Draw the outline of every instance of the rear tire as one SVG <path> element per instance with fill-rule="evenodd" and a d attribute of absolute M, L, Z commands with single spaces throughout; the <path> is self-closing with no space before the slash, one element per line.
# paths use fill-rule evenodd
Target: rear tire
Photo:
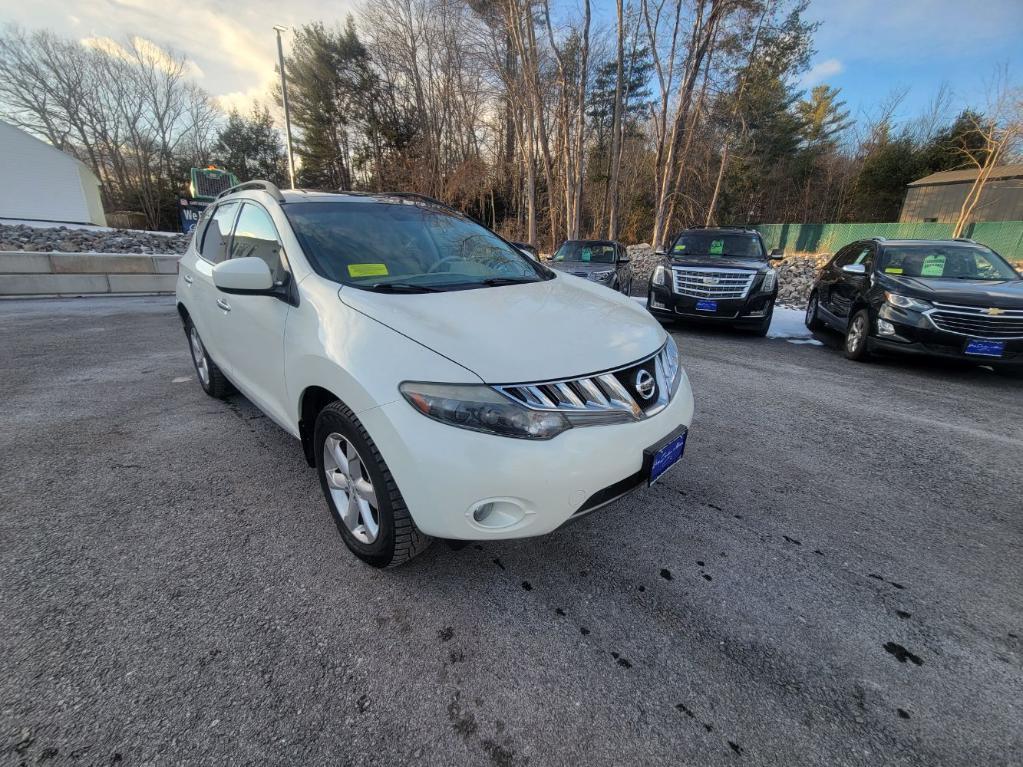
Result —
<path fill-rule="evenodd" d="M 221 370 L 211 359 L 190 317 L 185 320 L 185 330 L 189 345 L 192 359 L 198 380 L 205 393 L 214 398 L 223 399 L 235 390 Z"/>
<path fill-rule="evenodd" d="M 865 361 L 869 360 L 868 342 L 870 331 L 870 321 L 869 312 L 865 309 L 861 309 L 854 314 L 849 323 L 843 349 L 846 358 L 856 361 Z"/>
<path fill-rule="evenodd" d="M 316 417 L 313 443 L 317 472 L 329 509 L 345 545 L 361 560 L 372 566 L 382 568 L 401 565 L 427 549 L 433 540 L 419 531 L 385 462 L 369 435 L 353 413 L 342 402 L 334 401 L 324 407 Z"/>

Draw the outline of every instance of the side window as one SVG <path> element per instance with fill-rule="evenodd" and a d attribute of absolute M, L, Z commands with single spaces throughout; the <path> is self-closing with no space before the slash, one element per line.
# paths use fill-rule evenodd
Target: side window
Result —
<path fill-rule="evenodd" d="M 257 257 L 266 262 L 276 283 L 283 282 L 287 274 L 286 266 L 283 262 L 282 249 L 275 225 L 267 212 L 260 206 L 249 203 L 244 203 L 238 219 L 231 244 L 230 258 Z"/>
<path fill-rule="evenodd" d="M 869 269 L 873 261 L 873 248 L 868 245 L 860 249 L 851 263 L 856 264 L 862 264 Z"/>
<path fill-rule="evenodd" d="M 203 258 L 213 263 L 218 263 L 225 260 L 227 245 L 230 235 L 232 222 L 238 206 L 236 202 L 228 202 L 217 207 L 203 233 L 200 251 Z"/>

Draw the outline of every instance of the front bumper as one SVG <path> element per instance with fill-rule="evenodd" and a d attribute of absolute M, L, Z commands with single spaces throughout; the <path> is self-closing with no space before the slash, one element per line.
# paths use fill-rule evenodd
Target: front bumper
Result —
<path fill-rule="evenodd" d="M 677 393 L 664 409 L 650 418 L 625 424 L 573 428 L 548 441 L 533 441 L 490 435 L 461 429 L 426 418 L 401 399 L 358 415 L 387 463 L 418 528 L 433 537 L 462 540 L 506 539 L 542 535 L 559 527 L 579 511 L 587 511 L 595 496 L 614 486 L 618 491 L 602 501 L 608 501 L 640 485 L 645 450 L 682 425 L 689 426 L 693 415 L 693 398 L 688 378 L 684 372 Z M 489 502 L 497 512 L 479 523 L 473 513 Z"/>
<path fill-rule="evenodd" d="M 870 350 L 909 354 L 924 355 L 933 357 L 987 364 L 1010 366 L 1023 366 L 1023 339 L 1004 340 L 1004 355 L 999 358 L 964 353 L 968 342 L 975 337 L 940 330 L 922 313 L 900 309 L 886 303 L 878 310 L 878 320 L 887 322 L 893 327 L 895 333 L 881 333 L 881 323 L 877 323 L 868 342 Z"/>
<path fill-rule="evenodd" d="M 690 318 L 731 323 L 758 322 L 769 312 L 777 293 L 754 293 L 742 299 L 716 299 L 717 308 L 713 311 L 698 310 L 697 304 L 705 299 L 675 293 L 668 285 L 662 286 L 651 285 L 648 303 L 648 309 L 653 315 L 663 319 L 680 318 Z"/>

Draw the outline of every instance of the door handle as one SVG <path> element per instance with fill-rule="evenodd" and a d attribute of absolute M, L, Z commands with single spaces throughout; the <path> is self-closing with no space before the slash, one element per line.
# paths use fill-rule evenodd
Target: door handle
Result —
<path fill-rule="evenodd" d="M 193 283 L 194 279 L 191 275 L 186 273 L 183 278 L 185 283 L 189 285 Z"/>
<path fill-rule="evenodd" d="M 216 301 L 218 307 L 227 312 L 231 311 L 231 307 L 226 300 L 219 298 Z"/>

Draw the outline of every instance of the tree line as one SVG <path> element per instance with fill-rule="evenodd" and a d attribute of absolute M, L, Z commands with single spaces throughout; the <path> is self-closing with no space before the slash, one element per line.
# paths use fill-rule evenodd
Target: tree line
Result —
<path fill-rule="evenodd" d="M 597 19 L 589 0 L 569 17 L 549 0 L 375 0 L 344 21 L 310 23 L 295 30 L 286 62 L 299 185 L 307 188 L 415 191 L 441 199 L 510 237 L 549 249 L 568 237 L 594 236 L 661 244 L 681 227 L 693 224 L 896 220 L 907 183 L 931 172 L 1003 162 L 1017 149 L 1007 137 L 1003 110 L 968 110 L 949 120 L 949 94 L 942 89 L 927 113 L 902 124 L 895 120 L 900 94 L 887 94 L 872 115 L 853 120 L 838 90 L 824 84 L 805 89 L 798 85 L 811 57 L 816 26 L 805 19 L 805 0 L 615 0 L 613 17 Z M 188 79 L 187 61 L 136 38 L 117 48 L 85 45 L 48 34 L 7 28 L 0 38 L 0 115 L 83 159 L 101 178 L 107 209 L 143 210 L 151 226 L 173 226 L 173 204 L 190 167 L 218 163 L 242 178 L 267 178 L 283 185 L 287 179 L 284 146 L 267 105 L 255 106 L 250 114 L 220 114 L 211 98 Z M 267 100 L 281 102 L 279 88 Z"/>

